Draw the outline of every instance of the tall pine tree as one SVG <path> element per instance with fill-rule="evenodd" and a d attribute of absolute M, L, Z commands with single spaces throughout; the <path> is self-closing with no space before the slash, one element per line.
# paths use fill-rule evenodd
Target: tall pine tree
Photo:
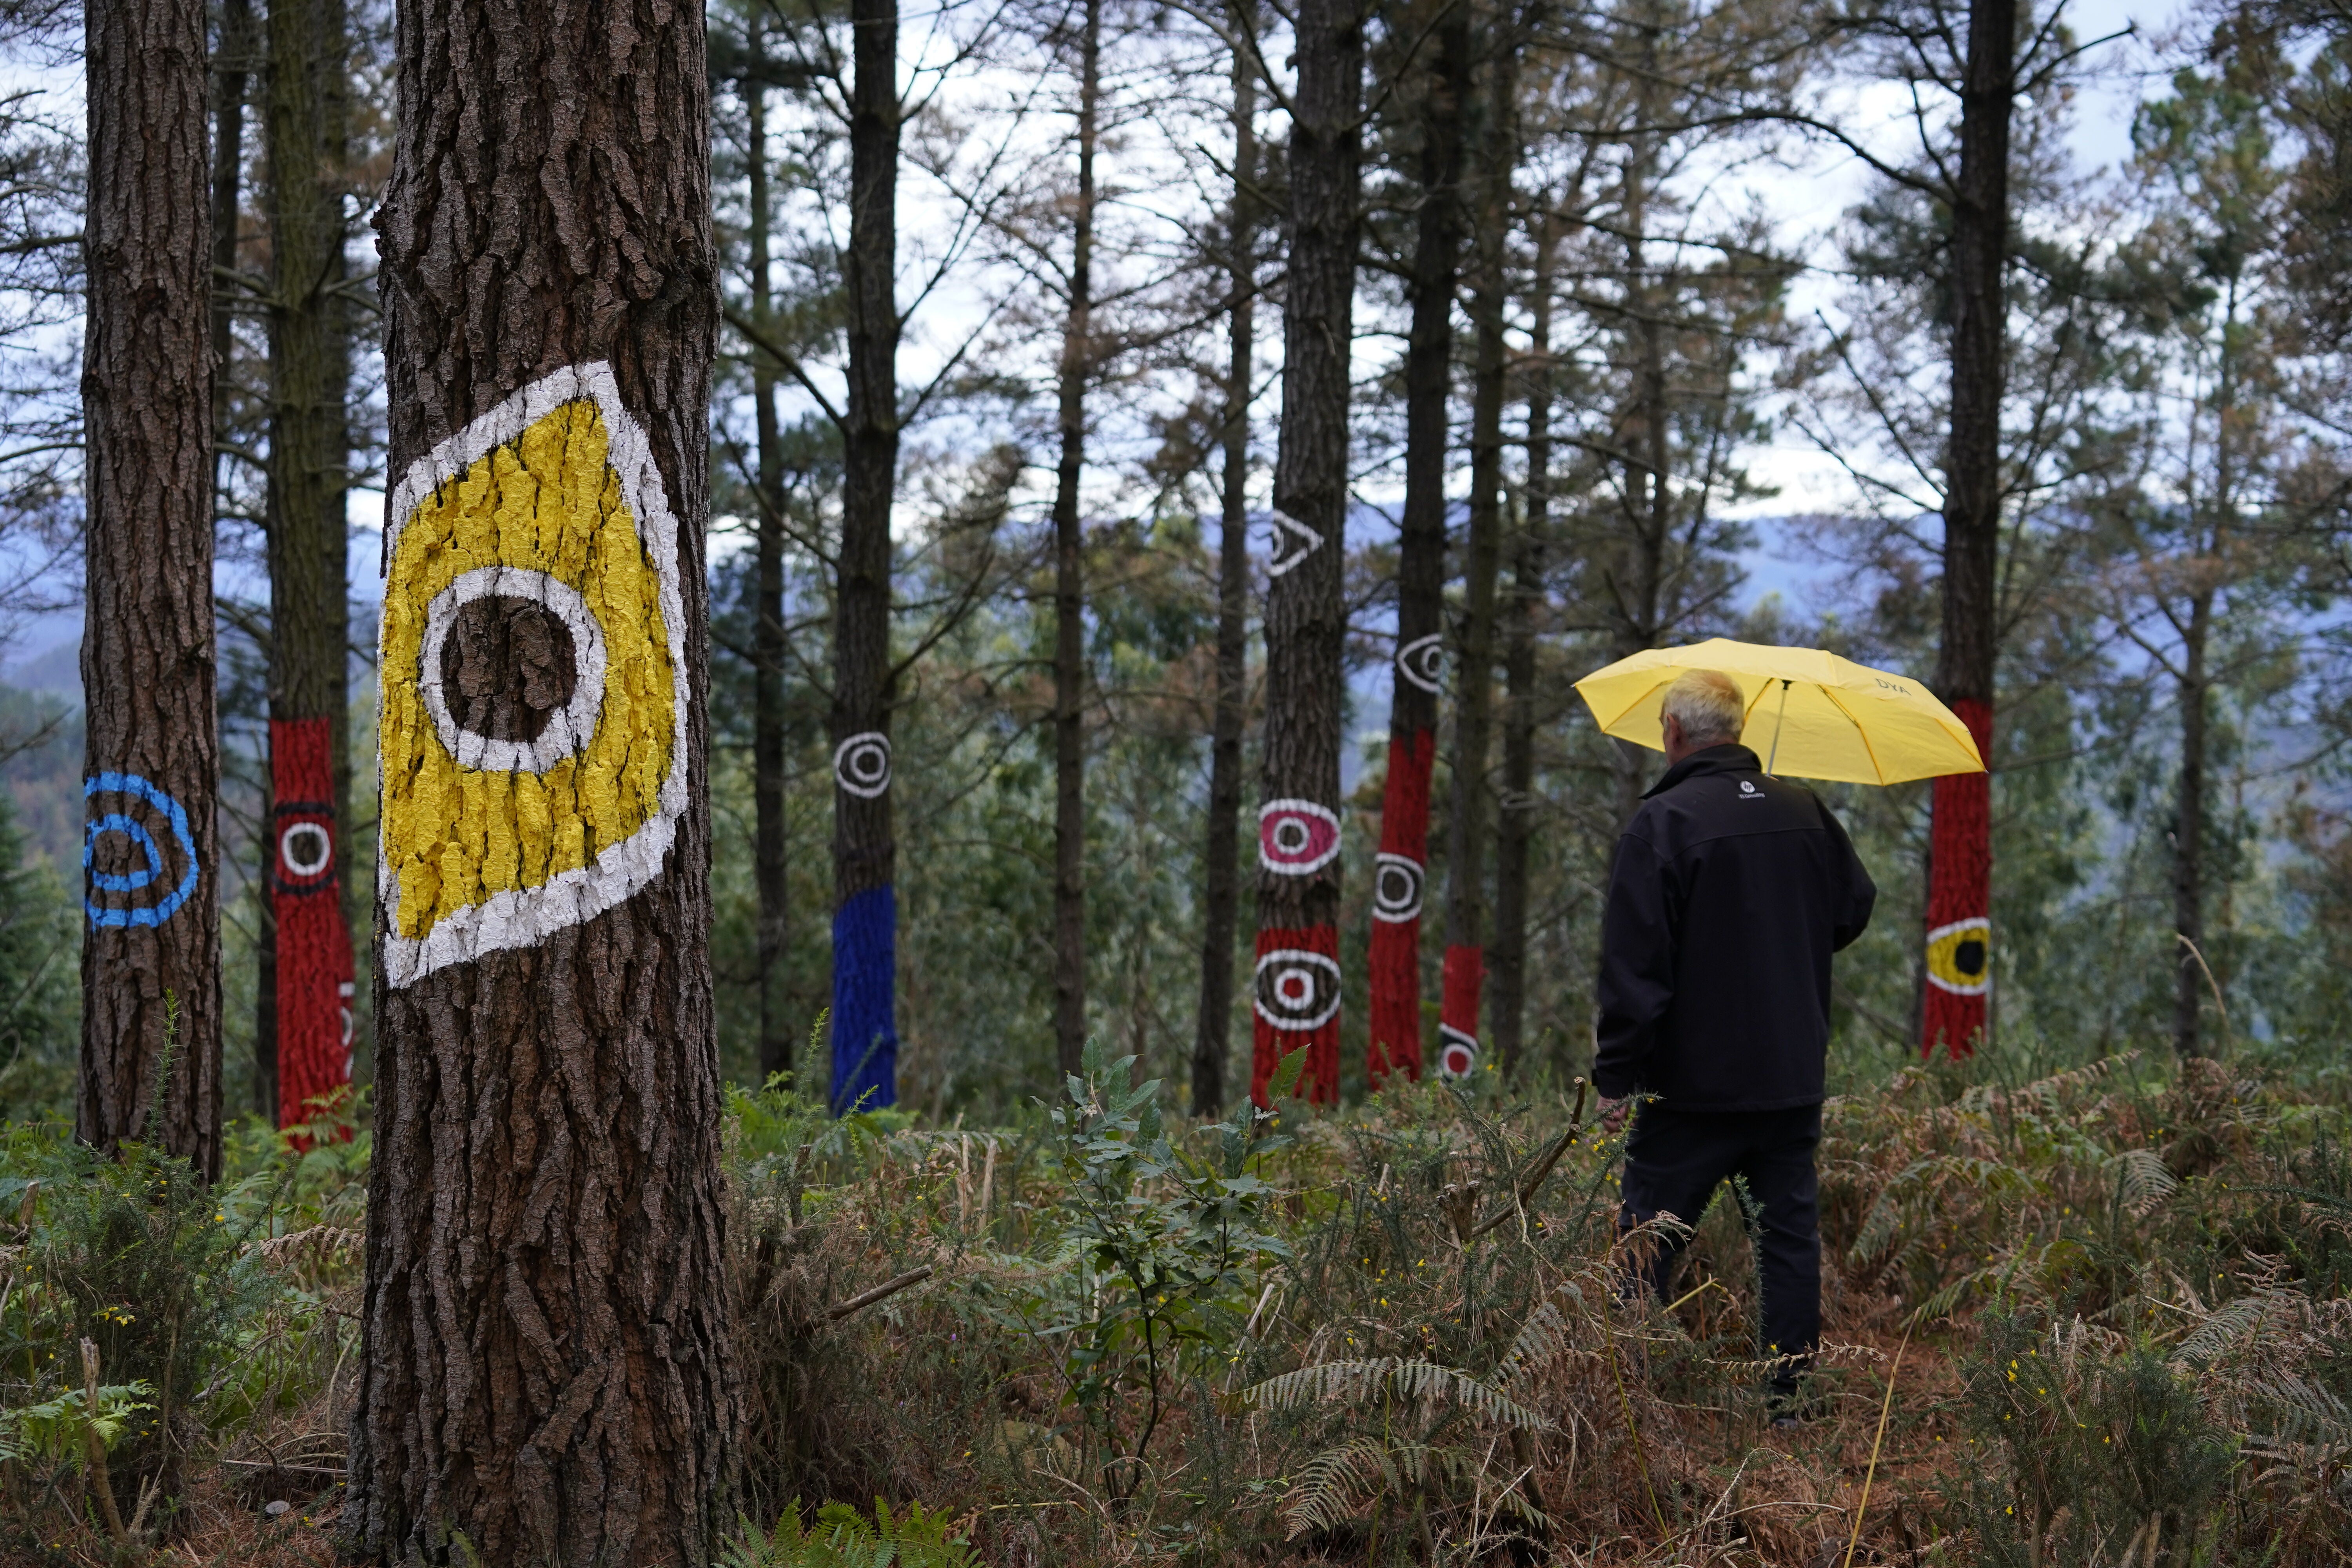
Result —
<path fill-rule="evenodd" d="M 86 220 L 87 312 L 82 386 L 86 438 L 86 617 L 81 659 L 86 708 L 85 900 L 89 925 L 82 953 L 83 1010 L 78 1136 L 100 1147 L 150 1136 L 212 1178 L 220 1174 L 221 1066 L 216 802 L 218 775 L 211 490 L 212 328 L 205 19 L 203 0 L 98 0 L 86 10 L 89 192 Z"/>
<path fill-rule="evenodd" d="M 720 1085 L 712 1022 L 707 762 L 706 441 L 718 273 L 710 225 L 705 25 L 699 9 L 604 0 L 555 24 L 523 0 L 404 0 L 395 18 L 403 109 L 381 226 L 391 465 L 383 644 L 377 1096 L 360 1380 L 352 1417 L 345 1536 L 353 1553 L 379 1562 L 705 1565 L 728 1523 L 738 1391 L 729 1333 L 719 1166 Z"/>

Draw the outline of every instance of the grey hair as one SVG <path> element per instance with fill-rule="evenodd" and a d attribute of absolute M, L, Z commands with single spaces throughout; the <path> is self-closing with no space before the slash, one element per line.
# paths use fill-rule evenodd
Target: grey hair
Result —
<path fill-rule="evenodd" d="M 1710 669 L 1691 669 L 1679 676 L 1668 689 L 1663 700 L 1662 717 L 1678 721 L 1685 744 L 1699 746 L 1738 742 L 1744 727 L 1746 704 L 1738 685 L 1725 673 Z"/>

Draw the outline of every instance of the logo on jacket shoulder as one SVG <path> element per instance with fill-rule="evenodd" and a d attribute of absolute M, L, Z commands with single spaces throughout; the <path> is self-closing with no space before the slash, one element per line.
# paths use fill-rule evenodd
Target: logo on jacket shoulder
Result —
<path fill-rule="evenodd" d="M 1742 779 L 1739 783 L 1739 794 L 1741 798 L 1761 799 L 1765 798 L 1753 781 Z"/>

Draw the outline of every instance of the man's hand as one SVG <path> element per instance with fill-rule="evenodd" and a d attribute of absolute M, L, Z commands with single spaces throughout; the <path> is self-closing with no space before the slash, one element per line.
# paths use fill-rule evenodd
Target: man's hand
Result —
<path fill-rule="evenodd" d="M 1601 1133 L 1613 1137 L 1620 1131 L 1627 1121 L 1633 1104 L 1632 1096 L 1613 1100 L 1604 1099 L 1600 1102 L 1597 1127 Z"/>

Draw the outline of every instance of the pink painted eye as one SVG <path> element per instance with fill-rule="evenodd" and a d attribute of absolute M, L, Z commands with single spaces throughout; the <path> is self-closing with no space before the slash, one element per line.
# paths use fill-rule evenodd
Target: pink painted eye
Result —
<path fill-rule="evenodd" d="M 1296 798 L 1269 801 L 1260 811 L 1260 854 L 1262 866 L 1270 872 L 1284 875 L 1306 875 L 1320 868 L 1337 857 L 1339 849 L 1339 822 L 1334 812 L 1316 803 Z"/>
<path fill-rule="evenodd" d="M 1337 1015 L 1341 1003 L 1340 973 L 1336 958 L 1298 949 L 1276 949 L 1260 955 L 1255 971 L 1255 1012 L 1274 1028 L 1289 1031 L 1305 1031 L 1320 1027 Z"/>

